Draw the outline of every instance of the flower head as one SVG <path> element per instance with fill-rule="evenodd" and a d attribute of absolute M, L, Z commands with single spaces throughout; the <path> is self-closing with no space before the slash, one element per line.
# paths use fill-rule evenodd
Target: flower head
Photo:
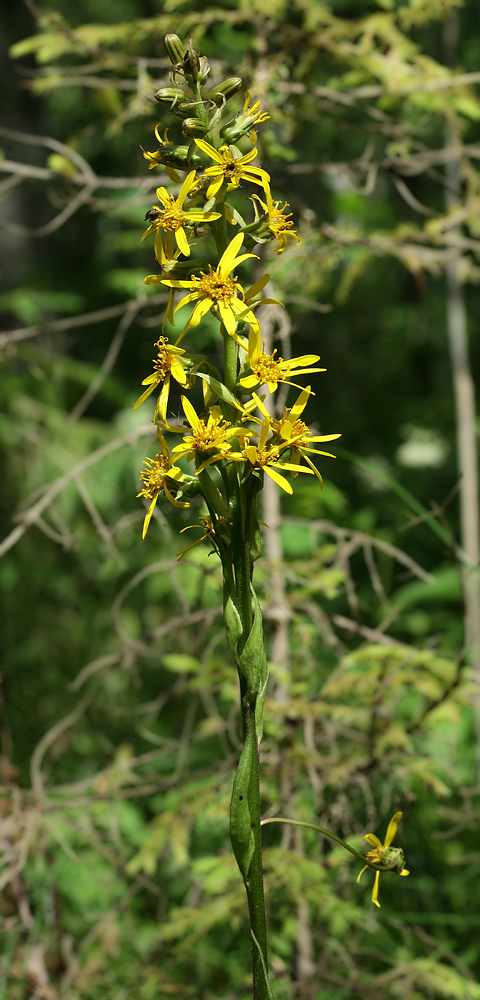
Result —
<path fill-rule="evenodd" d="M 221 413 L 210 412 L 207 421 L 199 417 L 191 403 L 186 397 L 182 395 L 182 405 L 192 432 L 184 437 L 183 443 L 172 449 L 175 456 L 186 455 L 189 461 L 196 457 L 200 457 L 200 463 L 196 470 L 197 474 L 213 463 L 228 456 L 231 449 L 231 440 L 235 437 L 245 438 L 248 432 L 244 429 L 233 426 L 222 418 Z"/>
<path fill-rule="evenodd" d="M 222 145 L 218 151 L 203 139 L 195 139 L 197 146 L 214 161 L 215 166 L 205 168 L 205 176 L 213 178 L 207 191 L 207 199 L 213 198 L 221 188 L 223 183 L 227 182 L 227 190 L 238 188 L 241 180 L 246 180 L 262 186 L 266 191 L 270 180 L 269 174 L 262 168 L 249 165 L 257 154 L 257 148 L 253 149 L 243 156 L 235 156 L 228 145 Z"/>
<path fill-rule="evenodd" d="M 224 125 L 220 131 L 220 137 L 230 143 L 235 143 L 248 133 L 254 146 L 257 138 L 254 128 L 270 118 L 269 114 L 261 110 L 260 101 L 255 102 L 255 104 L 251 105 L 251 94 L 248 90 L 246 96 L 242 111 L 237 114 L 233 120 Z"/>
<path fill-rule="evenodd" d="M 390 821 L 383 846 L 375 834 L 371 833 L 366 834 L 364 839 L 373 847 L 373 850 L 368 852 L 366 858 L 375 864 L 390 864 L 393 871 L 402 876 L 407 876 L 411 873 L 404 866 L 403 851 L 399 848 L 391 847 L 392 841 L 396 834 L 399 823 L 402 817 L 402 812 L 397 812 Z M 372 895 L 372 901 L 379 909 L 378 895 L 382 872 L 376 872 Z M 362 869 L 357 878 L 357 884 L 368 866 L 368 865 Z"/>
<path fill-rule="evenodd" d="M 243 461 L 253 468 L 263 471 L 287 493 L 292 494 L 293 490 L 291 484 L 278 470 L 285 470 L 294 473 L 302 472 L 312 474 L 311 470 L 292 463 L 280 461 L 281 455 L 281 447 L 270 440 L 267 445 L 267 439 L 272 425 L 268 415 L 262 424 L 259 436 L 258 445 L 252 445 L 248 439 L 242 452 L 231 453 L 228 457 L 236 462 Z"/>
<path fill-rule="evenodd" d="M 267 384 L 269 391 L 273 392 L 277 389 L 279 381 L 292 385 L 297 385 L 289 380 L 290 375 L 306 374 L 314 372 L 321 372 L 327 370 L 322 368 L 309 367 L 321 359 L 316 355 L 305 355 L 289 360 L 284 360 L 280 357 L 276 357 L 276 348 L 270 356 L 261 350 L 260 332 L 252 327 L 249 339 L 249 347 L 246 359 L 246 363 L 252 373 L 239 379 L 239 384 L 249 391 L 263 384 Z"/>
<path fill-rule="evenodd" d="M 161 283 L 173 289 L 186 289 L 190 292 L 179 304 L 175 310 L 191 302 L 197 302 L 188 321 L 176 343 L 178 344 L 189 328 L 197 326 L 205 314 L 211 310 L 219 316 L 225 327 L 228 334 L 244 346 L 236 335 L 236 318 L 241 318 L 260 334 L 260 327 L 254 314 L 245 302 L 245 292 L 236 277 L 230 277 L 232 270 L 248 258 L 256 256 L 250 253 L 237 255 L 242 245 L 243 236 L 240 232 L 233 239 L 223 254 L 216 269 L 209 268 L 208 274 L 203 272 L 199 277 L 193 276 L 188 280 L 181 280 L 161 278 Z"/>
<path fill-rule="evenodd" d="M 201 158 L 196 154 L 191 155 L 188 145 L 175 145 L 168 140 L 168 130 L 166 129 L 162 140 L 159 131 L 159 124 L 155 128 L 155 135 L 160 145 L 160 149 L 153 153 L 143 150 L 143 156 L 149 163 L 149 170 L 160 165 L 164 166 L 168 175 L 173 182 L 177 183 L 181 183 L 181 178 L 177 172 L 175 167 L 185 171 L 194 167 L 202 166 Z"/>
<path fill-rule="evenodd" d="M 142 496 L 151 501 L 144 521 L 142 538 L 145 538 L 153 512 L 159 496 L 162 491 L 173 506 L 181 508 L 186 508 L 192 505 L 177 500 L 172 496 L 171 489 L 174 489 L 183 482 L 184 476 L 181 470 L 172 465 L 170 451 L 162 434 L 157 428 L 157 432 L 162 449 L 156 454 L 154 459 L 147 457 L 144 461 L 145 468 L 139 477 L 144 486 L 136 497 Z"/>
<path fill-rule="evenodd" d="M 185 354 L 184 350 L 174 345 L 169 345 L 168 338 L 161 336 L 155 345 L 158 351 L 157 357 L 153 360 L 154 372 L 142 381 L 142 385 L 147 385 L 146 389 L 135 403 L 134 408 L 138 407 L 158 386 L 162 386 L 155 409 L 154 422 L 156 422 L 158 416 L 163 425 L 167 425 L 167 408 L 170 390 L 171 375 L 175 378 L 178 383 L 184 387 L 187 383 L 187 376 L 178 356 Z"/>
<path fill-rule="evenodd" d="M 253 398 L 264 417 L 269 419 L 271 432 L 278 437 L 280 451 L 290 449 L 290 457 L 293 463 L 298 465 L 303 457 L 323 486 L 323 481 L 320 473 L 306 453 L 335 458 L 333 454 L 311 447 L 312 444 L 338 439 L 341 434 L 319 435 L 313 435 L 309 428 L 300 418 L 311 394 L 311 387 L 302 390 L 293 406 L 289 409 L 285 407 L 283 414 L 277 419 L 272 419 L 261 398 L 254 393 Z"/>
<path fill-rule="evenodd" d="M 285 211 L 289 206 L 286 201 L 282 207 L 280 201 L 273 201 L 269 187 L 266 191 L 266 203 L 263 202 L 259 196 L 254 194 L 253 196 L 259 203 L 267 216 L 267 220 L 266 224 L 271 233 L 277 238 L 279 245 L 277 249 L 277 253 L 283 252 L 287 245 L 287 237 L 294 237 L 297 241 L 297 245 L 301 244 L 301 239 L 296 232 L 291 221 L 292 213 L 285 215 Z"/>
<path fill-rule="evenodd" d="M 155 245 L 155 252 L 157 259 L 161 259 L 162 234 L 165 241 L 165 249 L 166 257 L 170 259 L 174 258 L 174 236 L 179 251 L 186 256 L 190 256 L 190 248 L 187 238 L 187 234 L 194 235 L 195 226 L 218 219 L 221 215 L 216 212 L 206 212 L 192 208 L 185 210 L 183 206 L 186 198 L 194 189 L 196 182 L 196 171 L 192 170 L 184 180 L 176 200 L 163 186 L 157 189 L 157 197 L 163 207 L 162 209 L 154 208 L 146 215 L 151 219 L 151 224 L 143 235 L 142 239 L 152 231 L 156 232 Z"/>

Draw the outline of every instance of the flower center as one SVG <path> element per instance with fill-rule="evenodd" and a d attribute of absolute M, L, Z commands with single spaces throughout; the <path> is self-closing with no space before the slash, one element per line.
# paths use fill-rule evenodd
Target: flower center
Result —
<path fill-rule="evenodd" d="M 223 302 L 225 304 L 235 297 L 239 287 L 236 278 L 222 278 L 217 271 L 213 271 L 210 265 L 208 274 L 202 273 L 200 277 L 193 276 L 191 280 L 200 294 L 205 297 L 211 298 L 215 303 Z"/>
<path fill-rule="evenodd" d="M 229 450 L 230 445 L 227 439 L 227 430 L 230 425 L 229 422 L 218 423 L 209 421 L 206 423 L 200 419 L 199 424 L 192 434 L 192 441 L 193 449 L 201 453 L 207 452 L 213 449 L 224 451 Z"/>
<path fill-rule="evenodd" d="M 158 381 L 162 381 L 171 370 L 173 358 L 165 345 L 168 343 L 168 338 L 160 337 L 158 341 L 155 345 L 158 349 L 158 354 L 156 359 L 154 359 L 153 364 Z"/>
<path fill-rule="evenodd" d="M 292 423 L 292 431 L 289 440 L 290 444 L 296 442 L 304 438 L 307 438 L 311 436 L 311 432 L 305 423 L 302 420 L 298 419 Z M 279 420 L 272 421 L 271 424 L 272 429 L 278 434 L 280 434 L 283 427 L 289 418 L 283 415 Z"/>
<path fill-rule="evenodd" d="M 177 206 L 172 195 L 169 195 L 170 203 L 168 207 L 161 211 L 161 215 L 157 221 L 157 225 L 164 230 L 176 231 L 183 227 L 185 221 L 182 209 Z"/>
<path fill-rule="evenodd" d="M 268 448 L 261 449 L 257 448 L 257 455 L 255 465 L 263 469 L 266 465 L 270 465 L 278 460 L 279 454 L 279 449 L 273 445 Z M 244 460 L 249 462 L 251 461 L 245 449 L 242 453 Z"/>
<path fill-rule="evenodd" d="M 281 366 L 286 364 L 281 357 L 275 359 L 276 348 L 270 356 L 262 352 L 257 361 L 252 367 L 252 371 L 257 377 L 260 383 L 265 383 L 285 380 L 285 375 L 289 373 L 284 371 Z"/>
<path fill-rule="evenodd" d="M 164 482 L 171 469 L 168 459 L 164 456 L 157 453 L 155 459 L 147 458 L 143 461 L 146 467 L 141 473 L 140 478 L 143 484 L 143 488 L 141 494 L 151 501 L 164 486 Z"/>

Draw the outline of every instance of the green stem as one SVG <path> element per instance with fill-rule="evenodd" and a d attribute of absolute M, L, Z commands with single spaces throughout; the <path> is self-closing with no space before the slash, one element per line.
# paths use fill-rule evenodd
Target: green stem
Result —
<path fill-rule="evenodd" d="M 227 222 L 226 217 L 225 204 L 223 200 L 219 202 L 217 199 L 216 210 L 220 212 L 220 218 L 216 222 L 215 227 L 216 241 L 219 257 L 222 256 L 228 245 Z"/>
<path fill-rule="evenodd" d="M 365 865 L 374 870 L 380 872 L 391 871 L 394 867 L 396 863 L 381 865 L 377 865 L 368 860 L 366 856 L 357 851 L 346 842 L 326 829 L 308 822 L 278 817 L 274 817 L 261 820 L 260 826 L 275 823 L 281 823 L 311 829 L 324 835 L 333 840 L 357 858 Z"/>
<path fill-rule="evenodd" d="M 254 838 L 254 851 L 246 882 L 246 887 L 249 910 L 251 930 L 255 936 L 252 948 L 253 980 L 253 994 L 254 1000 L 268 1000 L 269 992 L 264 970 L 264 966 L 268 969 L 267 936 L 263 876 L 260 814 L 259 755 L 259 747 L 257 741 L 253 757 L 248 797 L 251 820 L 251 826 Z M 251 725 L 254 725 L 254 707 L 253 705 Z"/>
<path fill-rule="evenodd" d="M 262 859 L 259 760 L 259 746 L 255 723 L 256 700 L 243 697 L 241 701 L 243 730 L 245 740 L 252 725 L 255 732 L 255 745 L 251 768 L 248 795 L 248 801 L 254 844 L 254 851 L 245 882 L 252 935 L 253 995 L 254 1000 L 269 1000 L 271 991 L 265 972 L 268 965 L 267 938 Z M 249 523 L 252 506 L 248 492 L 245 505 L 241 503 L 240 487 L 237 480 L 238 491 L 235 523 L 231 533 L 236 539 L 234 557 L 238 610 L 242 624 L 242 637 L 237 651 L 241 653 L 252 627 L 252 606 L 250 560 L 250 527 Z"/>
<path fill-rule="evenodd" d="M 227 332 L 223 324 L 221 328 L 224 344 L 225 385 L 230 392 L 234 393 L 237 376 L 238 360 L 237 362 L 238 354 L 237 345 L 233 338 Z"/>

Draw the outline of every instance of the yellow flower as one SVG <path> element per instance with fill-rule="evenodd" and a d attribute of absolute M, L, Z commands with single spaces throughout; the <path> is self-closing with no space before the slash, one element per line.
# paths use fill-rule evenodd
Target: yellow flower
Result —
<path fill-rule="evenodd" d="M 154 372 L 141 382 L 148 387 L 134 404 L 134 408 L 138 407 L 159 385 L 163 383 L 155 408 L 154 421 L 159 417 L 163 425 L 167 425 L 167 408 L 170 390 L 171 375 L 175 378 L 177 382 L 183 386 L 187 385 L 187 377 L 178 356 L 185 354 L 184 350 L 168 343 L 168 338 L 161 336 L 155 345 L 158 350 L 157 358 L 153 360 Z"/>
<path fill-rule="evenodd" d="M 214 161 L 216 165 L 205 169 L 205 175 L 213 179 L 207 191 L 207 200 L 213 198 L 221 188 L 223 183 L 227 181 L 227 191 L 238 187 L 242 179 L 261 185 L 266 191 L 269 185 L 270 175 L 262 168 L 248 165 L 257 156 L 257 148 L 253 149 L 243 156 L 234 157 L 228 145 L 222 145 L 218 151 L 203 139 L 194 139 L 197 146 Z"/>
<path fill-rule="evenodd" d="M 184 476 L 181 470 L 172 465 L 170 451 L 162 434 L 157 428 L 157 432 L 161 446 L 161 451 L 155 455 L 154 459 L 147 457 L 144 461 L 145 468 L 140 475 L 143 487 L 136 497 L 143 496 L 151 502 L 145 517 L 142 534 L 142 538 L 145 538 L 153 512 L 159 496 L 162 491 L 173 506 L 181 508 L 188 508 L 191 504 L 174 499 L 170 491 L 183 482 Z"/>
<path fill-rule="evenodd" d="M 192 543 L 180 553 L 177 556 L 177 562 L 189 551 L 209 537 L 215 551 L 218 551 L 215 541 L 215 529 L 211 517 L 207 515 L 205 516 L 200 516 L 201 525 L 189 525 L 179 531 L 182 533 L 193 528 L 200 528 L 205 532 L 202 536 Z M 222 517 L 217 517 L 217 525 L 222 535 L 224 542 L 229 544 L 230 540 L 228 526 L 226 519 Z"/>
<path fill-rule="evenodd" d="M 296 473 L 300 472 L 312 474 L 311 470 L 292 463 L 283 462 L 279 461 L 281 454 L 281 448 L 270 443 L 267 448 L 267 439 L 270 429 L 270 418 L 266 417 L 262 424 L 259 437 L 258 445 L 251 445 L 248 440 L 243 452 L 231 452 L 227 457 L 236 462 L 243 461 L 257 469 L 262 470 L 287 493 L 292 494 L 293 488 L 289 482 L 278 470 L 284 470 Z"/>
<path fill-rule="evenodd" d="M 200 521 L 203 521 L 202 525 L 189 525 L 181 529 L 180 534 L 192 528 L 196 528 L 200 527 L 204 532 L 202 536 L 185 548 L 182 552 L 177 555 L 177 562 L 188 552 L 199 544 L 208 537 L 211 537 L 214 533 L 214 526 L 211 517 L 207 515 L 208 516 L 200 516 Z"/>
<path fill-rule="evenodd" d="M 266 191 L 266 196 L 267 200 L 266 205 L 257 194 L 252 195 L 260 204 L 265 212 L 268 216 L 268 228 L 277 239 L 279 243 L 277 253 L 283 252 L 287 245 L 287 237 L 294 237 L 297 241 L 297 245 L 301 244 L 301 239 L 293 228 L 293 222 L 290 221 L 292 214 L 284 215 L 285 209 L 290 206 L 286 201 L 281 208 L 279 201 L 273 201 L 269 187 Z"/>
<path fill-rule="evenodd" d="M 169 165 L 162 162 L 162 151 L 161 149 L 153 153 L 145 151 L 141 146 L 144 158 L 148 161 L 149 165 L 148 169 L 150 170 L 162 164 L 163 164 L 168 175 L 174 183 L 181 183 L 181 176 Z M 168 129 L 165 129 L 163 140 L 160 135 L 159 130 L 159 126 L 158 123 L 155 127 L 155 135 L 161 147 L 173 147 L 173 145 L 168 139 Z"/>
<path fill-rule="evenodd" d="M 229 335 L 244 347 L 243 341 L 236 335 L 236 319 L 241 318 L 260 334 L 260 327 L 254 314 L 245 302 L 246 296 L 236 277 L 230 277 L 231 271 L 245 260 L 256 255 L 248 253 L 237 256 L 243 242 L 243 236 L 240 232 L 234 237 L 220 259 L 217 269 L 213 271 L 210 265 L 208 274 L 202 273 L 200 277 L 193 276 L 188 280 L 180 280 L 160 278 L 161 283 L 173 289 L 187 289 L 191 292 L 178 305 L 176 311 L 184 305 L 195 301 L 196 304 L 188 321 L 176 343 L 178 344 L 190 327 L 196 327 L 206 313 L 210 310 L 219 315 Z"/>
<path fill-rule="evenodd" d="M 269 391 L 274 392 L 277 388 L 280 381 L 301 388 L 289 380 L 289 375 L 294 375 L 325 371 L 325 368 L 309 367 L 321 359 L 316 355 L 306 355 L 285 361 L 280 357 L 276 358 L 276 348 L 270 356 L 261 350 L 260 332 L 252 327 L 249 338 L 249 348 L 246 358 L 246 364 L 251 370 L 251 374 L 243 377 L 239 380 L 239 384 L 249 391 L 263 384 L 267 384 Z"/>
<path fill-rule="evenodd" d="M 156 231 L 155 246 L 155 255 L 160 261 L 162 242 L 162 230 L 164 234 L 166 257 L 170 259 L 174 258 L 174 236 L 178 248 L 186 257 L 190 256 L 190 247 L 188 243 L 185 227 L 191 229 L 197 225 L 210 222 L 221 217 L 219 212 L 205 212 L 195 209 L 184 210 L 183 206 L 185 199 L 195 186 L 196 180 L 196 171 L 192 170 L 183 182 L 176 200 L 164 187 L 158 188 L 156 194 L 164 209 L 153 208 L 146 216 L 151 219 L 152 223 L 144 233 L 142 239 L 152 231 Z"/>
<path fill-rule="evenodd" d="M 308 457 L 306 452 L 333 458 L 337 457 L 330 453 L 313 448 L 311 444 L 334 440 L 340 438 L 341 434 L 318 435 L 314 436 L 304 422 L 300 418 L 311 394 L 311 387 L 309 386 L 301 392 L 291 409 L 285 408 L 284 412 L 280 418 L 276 420 L 272 419 L 261 398 L 254 393 L 253 398 L 264 417 L 269 419 L 272 432 L 280 437 L 284 443 L 279 446 L 281 450 L 290 448 L 290 459 L 297 465 L 303 457 L 323 486 L 322 476 L 314 464 Z"/>
<path fill-rule="evenodd" d="M 256 140 L 256 135 L 252 128 L 264 122 L 270 118 L 269 114 L 261 111 L 261 104 L 260 100 L 251 106 L 251 94 L 249 90 L 247 90 L 243 110 L 244 113 L 248 113 L 248 124 L 252 126 L 250 133 L 253 146 Z"/>
<path fill-rule="evenodd" d="M 369 833 L 365 835 L 365 839 L 374 849 L 366 854 L 367 859 L 376 864 L 392 864 L 392 869 L 402 876 L 407 876 L 411 873 L 405 869 L 403 859 L 403 853 L 400 848 L 390 847 L 397 831 L 399 823 L 402 817 L 402 812 L 397 812 L 391 820 L 388 826 L 383 846 L 375 834 Z M 379 909 L 378 895 L 382 872 L 376 872 L 372 895 L 372 901 Z M 362 870 L 357 878 L 357 884 L 368 866 L 367 864 Z"/>
<path fill-rule="evenodd" d="M 182 444 L 176 446 L 171 453 L 179 457 L 185 454 L 189 461 L 198 456 L 203 459 L 196 470 L 197 474 L 203 471 L 206 467 L 219 460 L 227 457 L 231 449 L 231 439 L 235 437 L 245 438 L 248 434 L 247 430 L 232 426 L 229 422 L 224 420 L 220 412 L 210 412 L 207 422 L 198 416 L 193 406 L 186 397 L 182 395 L 182 405 L 189 424 L 192 429 L 192 433 L 185 436 Z"/>

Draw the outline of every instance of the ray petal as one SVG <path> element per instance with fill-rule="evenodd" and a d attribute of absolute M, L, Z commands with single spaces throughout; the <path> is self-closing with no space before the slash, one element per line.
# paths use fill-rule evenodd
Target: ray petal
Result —
<path fill-rule="evenodd" d="M 402 812 L 397 812 L 393 817 L 390 822 L 388 826 L 384 844 L 383 847 L 389 847 L 391 844 L 396 833 L 401 819 L 403 814 Z"/>

